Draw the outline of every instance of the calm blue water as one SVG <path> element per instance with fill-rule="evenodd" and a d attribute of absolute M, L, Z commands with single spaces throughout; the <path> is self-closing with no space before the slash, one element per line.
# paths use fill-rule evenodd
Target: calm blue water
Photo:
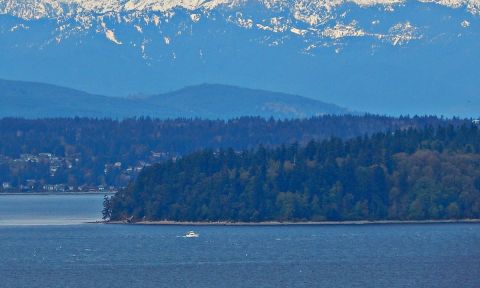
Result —
<path fill-rule="evenodd" d="M 4 195 L 0 194 L 0 225 L 65 225 L 99 221 L 102 217 L 101 212 L 103 205 L 103 199 L 104 195 L 98 194 L 81 194 L 75 195 L 69 194 L 57 195 L 51 194 L 43 195 L 39 194 L 35 195 Z"/>
<path fill-rule="evenodd" d="M 216 227 L 146 226 L 89 224 L 71 225 L 0 225 L 0 287 L 473 287 L 480 288 L 480 225 L 473 224 L 395 225 L 331 226 L 247 227 Z M 2 204 L 6 199 L 0 197 L 0 219 L 6 215 L 14 219 L 13 207 Z M 190 239 L 179 237 L 189 230 L 195 230 L 201 234 L 200 238 Z M 82 212 L 83 218 L 99 217 L 99 211 L 89 216 Z M 65 200 L 71 205 L 76 200 L 69 195 Z M 77 203 L 89 202 L 79 197 Z M 22 224 L 29 222 L 22 216 Z M 102 203 L 99 196 L 95 205 Z M 37 201 L 51 201 L 46 198 Z M 82 204 L 76 207 L 81 210 Z"/>

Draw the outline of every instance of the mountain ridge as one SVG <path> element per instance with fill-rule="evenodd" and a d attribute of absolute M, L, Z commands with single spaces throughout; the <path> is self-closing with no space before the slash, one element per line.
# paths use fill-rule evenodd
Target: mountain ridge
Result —
<path fill-rule="evenodd" d="M 229 119 L 244 116 L 253 116 L 281 118 L 303 118 L 328 114 L 348 114 L 348 110 L 335 105 L 296 95 L 217 84 L 201 84 L 170 92 L 154 95 L 127 98 L 98 95 L 59 86 L 35 82 L 0 80 L 0 117 L 20 117 L 31 118 L 54 117 L 101 117 L 118 118 L 148 116 L 156 118 L 186 118 Z"/>
<path fill-rule="evenodd" d="M 393 115 L 435 114 L 449 116 L 474 117 L 480 109 L 480 99 L 477 93 L 476 80 L 480 63 L 480 25 L 479 0 L 429 0 L 423 1 L 385 0 L 253 0 L 245 1 L 217 0 L 213 1 L 161 0 L 28 0 L 24 1 L 0 0 L 0 64 L 0 77 L 52 83 L 105 95 L 154 94 L 158 91 L 170 91 L 197 83 L 221 83 L 286 92 L 338 104 L 359 111 Z"/>
<path fill-rule="evenodd" d="M 239 117 L 247 115 L 251 113 L 265 117 L 269 115 L 277 115 L 281 118 L 298 118 L 305 118 L 311 116 L 320 116 L 319 111 L 328 111 L 332 114 L 343 114 L 348 113 L 348 111 L 333 104 L 326 103 L 298 95 L 269 91 L 258 89 L 245 88 L 237 86 L 229 85 L 203 83 L 203 84 L 188 86 L 182 89 L 163 94 L 152 96 L 146 99 L 146 102 L 156 105 L 160 105 L 164 104 L 180 111 L 189 112 L 184 110 L 183 107 L 194 107 L 189 111 L 197 114 L 204 115 L 208 118 L 213 118 L 217 115 L 221 115 L 224 111 L 235 110 L 234 117 Z M 197 94 L 210 96 L 208 98 L 196 97 Z"/>

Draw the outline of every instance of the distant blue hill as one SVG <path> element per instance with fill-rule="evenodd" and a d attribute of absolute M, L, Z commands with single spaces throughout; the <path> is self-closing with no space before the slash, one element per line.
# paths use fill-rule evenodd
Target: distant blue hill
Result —
<path fill-rule="evenodd" d="M 158 118 L 189 118 L 228 119 L 243 116 L 253 116 L 281 118 L 302 118 L 327 114 L 345 114 L 350 112 L 345 108 L 300 96 L 274 92 L 214 84 L 204 84 L 196 86 L 191 86 L 177 91 L 151 96 L 120 98 L 92 94 L 72 89 L 47 84 L 18 81 L 0 80 L 0 117 L 18 117 L 31 118 L 54 117 L 92 117 L 101 118 L 105 117 L 114 118 L 119 118 L 147 116 Z"/>
<path fill-rule="evenodd" d="M 0 0 L 0 78 L 51 83 L 103 95 L 124 96 L 136 93 L 152 94 L 170 91 L 201 83 L 219 83 L 294 94 L 332 103 L 359 111 L 393 115 L 430 114 L 452 116 L 477 117 L 480 113 L 480 95 L 478 91 L 480 56 L 480 7 L 479 1 L 453 1 L 297 0 L 242 1 L 232 0 L 210 1 L 161 1 L 139 0 L 134 1 L 90 0 L 29 0 L 22 1 Z"/>

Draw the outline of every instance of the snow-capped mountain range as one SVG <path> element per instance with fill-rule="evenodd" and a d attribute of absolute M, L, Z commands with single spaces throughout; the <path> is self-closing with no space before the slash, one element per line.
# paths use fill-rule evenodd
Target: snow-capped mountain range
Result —
<path fill-rule="evenodd" d="M 245 29 L 253 29 L 272 33 L 304 38 L 307 51 L 332 39 L 334 40 L 349 37 L 367 37 L 389 42 L 393 45 L 400 45 L 422 37 L 422 31 L 407 19 L 387 25 L 378 25 L 382 22 L 377 14 L 394 14 L 395 10 L 408 4 L 405 0 L 255 0 L 52 0 L 0 0 L 0 14 L 12 15 L 24 20 L 56 20 L 57 26 L 52 33 L 58 43 L 73 33 L 91 30 L 103 34 L 108 40 L 117 45 L 128 44 L 145 48 L 147 41 L 143 41 L 143 46 L 132 41 L 122 40 L 122 36 L 115 33 L 115 25 L 125 23 L 140 34 L 144 33 L 145 28 L 153 26 L 159 31 L 177 16 L 177 11 L 181 9 L 181 17 L 185 18 L 186 13 L 190 21 L 183 22 L 176 35 L 165 34 L 162 40 L 168 45 L 172 37 L 178 36 L 190 28 L 186 27 L 202 21 L 221 19 L 226 22 Z M 480 0 L 422 0 L 418 2 L 426 5 L 432 3 L 449 8 L 462 9 L 472 15 L 480 15 Z M 379 10 L 368 23 L 361 24 L 349 15 L 353 5 L 363 9 L 374 8 Z M 12 32 L 22 29 L 29 29 L 28 23 L 20 23 L 11 27 Z M 464 28 L 470 27 L 470 22 L 466 19 L 457 24 Z M 279 45 L 279 38 L 268 43 L 272 45 Z M 151 37 L 145 37 L 145 40 L 152 41 Z"/>
<path fill-rule="evenodd" d="M 399 100 L 384 102 L 393 105 L 384 112 L 411 113 L 440 113 L 442 109 L 433 107 L 457 107 L 455 111 L 445 111 L 444 114 L 469 114 L 462 104 L 480 102 L 470 79 L 478 77 L 480 34 L 480 0 L 424 0 L 416 1 L 394 0 L 0 0 L 0 64 L 0 77 L 13 79 L 43 81 L 110 95 L 159 92 L 202 82 L 215 82 L 291 92 L 319 98 L 363 111 L 381 112 L 384 107 L 378 100 L 383 97 L 403 97 L 432 109 L 408 109 L 408 105 Z M 447 93 L 459 93 L 463 102 L 456 106 L 449 101 Z"/>

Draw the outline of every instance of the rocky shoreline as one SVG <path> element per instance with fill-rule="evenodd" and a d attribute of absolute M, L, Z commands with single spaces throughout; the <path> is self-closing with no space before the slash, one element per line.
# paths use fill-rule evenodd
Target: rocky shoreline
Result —
<path fill-rule="evenodd" d="M 229 222 L 225 221 L 209 222 L 196 222 L 164 221 L 141 221 L 137 222 L 121 221 L 113 221 L 101 222 L 107 224 L 122 224 L 145 225 L 165 225 L 188 226 L 283 226 L 306 225 L 304 226 L 313 225 L 374 225 L 397 224 L 434 224 L 457 223 L 480 223 L 480 219 L 451 219 L 449 220 L 386 220 L 370 221 L 366 220 L 356 221 L 331 221 L 309 222 L 287 222 L 289 221 L 281 222 L 276 221 L 260 222 Z"/>

